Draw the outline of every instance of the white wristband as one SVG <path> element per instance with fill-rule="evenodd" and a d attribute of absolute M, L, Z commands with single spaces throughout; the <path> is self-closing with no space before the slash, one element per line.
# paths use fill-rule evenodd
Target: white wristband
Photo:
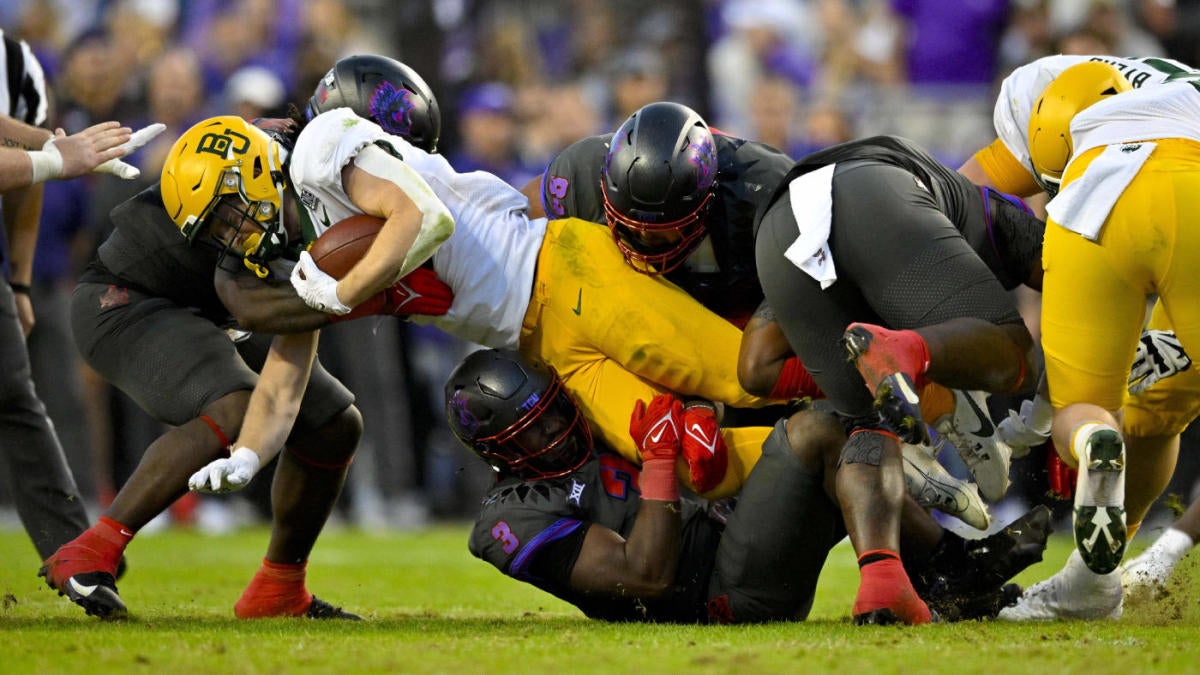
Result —
<path fill-rule="evenodd" d="M 61 176 L 63 164 L 61 155 L 53 145 L 48 143 L 46 147 L 51 150 L 27 151 L 32 163 L 32 183 L 36 184 Z"/>

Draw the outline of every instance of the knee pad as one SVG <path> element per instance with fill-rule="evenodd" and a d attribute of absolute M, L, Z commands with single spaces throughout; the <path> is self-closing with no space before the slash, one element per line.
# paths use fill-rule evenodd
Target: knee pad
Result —
<path fill-rule="evenodd" d="M 852 432 L 841 451 L 839 460 L 841 464 L 864 464 L 872 466 L 880 466 L 882 461 L 885 441 L 890 438 L 899 443 L 899 438 L 892 432 L 882 429 L 859 429 Z"/>

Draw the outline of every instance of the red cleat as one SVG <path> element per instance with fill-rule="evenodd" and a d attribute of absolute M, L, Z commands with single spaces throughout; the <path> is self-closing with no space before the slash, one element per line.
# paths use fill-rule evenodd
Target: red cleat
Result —
<path fill-rule="evenodd" d="M 101 553 L 78 542 L 82 537 L 62 546 L 47 560 L 38 572 L 39 576 L 44 577 L 48 586 L 85 609 L 87 615 L 110 619 L 124 618 L 128 613 L 127 607 L 119 597 L 115 583 L 117 565 L 108 561 Z"/>
<path fill-rule="evenodd" d="M 905 442 L 918 445 L 930 443 L 928 430 L 921 412 L 918 389 L 928 384 L 924 374 L 929 364 L 928 348 L 923 339 L 914 331 L 907 330 L 895 331 L 870 324 L 852 323 L 843 334 L 842 343 L 875 399 L 876 406 Z"/>

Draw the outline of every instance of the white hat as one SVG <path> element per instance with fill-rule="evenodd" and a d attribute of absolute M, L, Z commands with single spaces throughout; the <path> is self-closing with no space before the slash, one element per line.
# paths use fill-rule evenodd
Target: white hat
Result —
<path fill-rule="evenodd" d="M 245 101 L 264 109 L 275 108 L 283 103 L 286 95 L 285 87 L 280 77 L 270 70 L 260 66 L 246 66 L 236 71 L 227 81 L 225 91 L 227 103 L 232 104 Z"/>

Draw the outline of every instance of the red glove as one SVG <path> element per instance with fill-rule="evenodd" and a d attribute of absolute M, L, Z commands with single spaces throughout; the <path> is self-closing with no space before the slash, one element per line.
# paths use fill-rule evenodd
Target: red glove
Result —
<path fill-rule="evenodd" d="M 705 492 L 714 488 L 720 483 L 726 474 L 728 463 L 728 450 L 718 424 L 715 411 L 711 406 L 703 404 L 692 404 L 683 408 L 683 421 L 682 454 L 690 469 L 690 481 L 694 490 L 699 493 Z"/>
<path fill-rule="evenodd" d="M 422 267 L 415 270 L 388 288 L 376 294 L 358 305 L 348 314 L 332 317 L 331 322 L 350 320 L 375 315 L 394 316 L 405 318 L 415 315 L 440 316 L 446 314 L 454 299 L 453 291 L 430 269 Z"/>
<path fill-rule="evenodd" d="M 664 459 L 673 460 L 680 454 L 681 436 L 680 429 L 684 415 L 682 402 L 669 394 L 659 394 L 653 399 L 648 407 L 641 399 L 635 404 L 630 423 L 630 433 L 640 452 L 644 463 L 653 459 Z"/>
<path fill-rule="evenodd" d="M 648 407 L 641 399 L 636 402 L 630 421 L 630 433 L 642 457 L 642 466 L 640 481 L 641 499 L 674 502 L 679 500 L 679 489 L 675 474 L 675 461 L 680 452 L 683 403 L 669 394 L 660 394 L 653 399 Z"/>
<path fill-rule="evenodd" d="M 1073 498 L 1078 473 L 1077 469 L 1072 468 L 1063 461 L 1055 449 L 1052 441 L 1047 441 L 1047 456 L 1046 467 L 1051 496 L 1064 500 L 1068 500 Z"/>

